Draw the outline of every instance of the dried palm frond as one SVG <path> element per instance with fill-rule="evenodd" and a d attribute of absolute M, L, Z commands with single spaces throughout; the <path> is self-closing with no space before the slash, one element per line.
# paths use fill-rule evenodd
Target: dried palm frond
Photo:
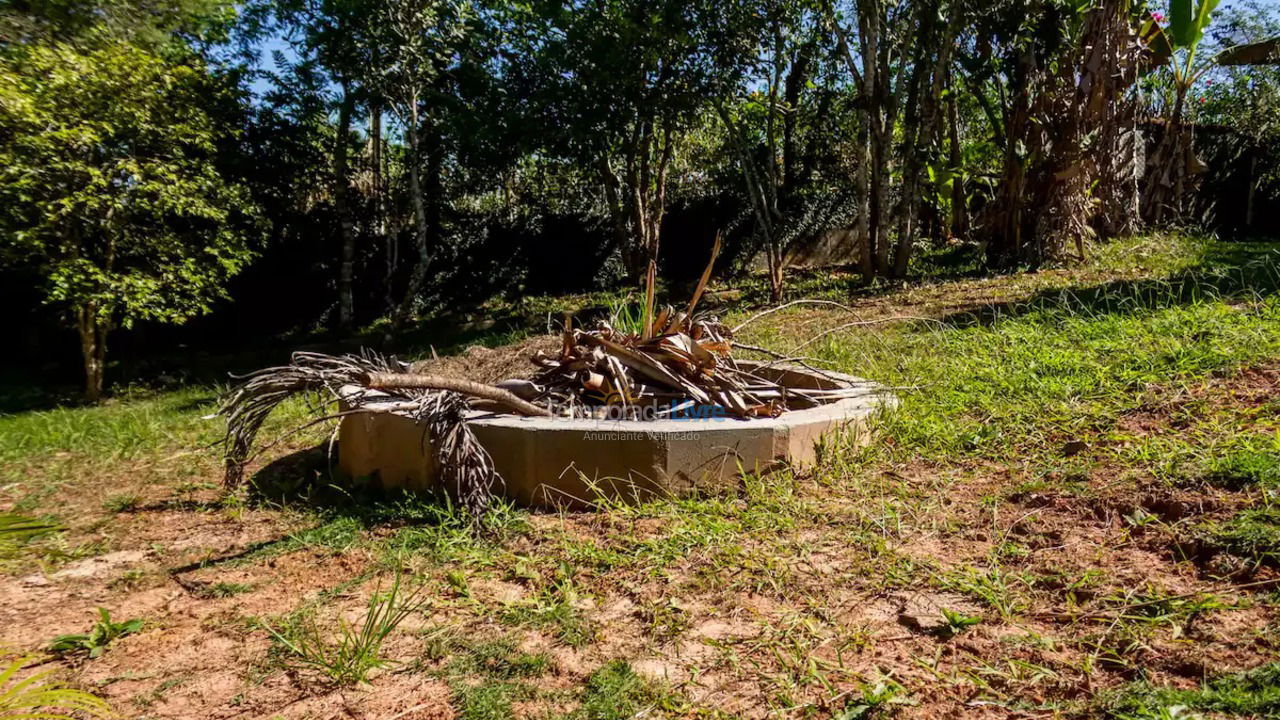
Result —
<path fill-rule="evenodd" d="M 731 354 L 734 333 L 713 317 L 679 313 L 668 307 L 656 314 L 650 334 L 620 332 L 606 321 L 589 330 L 567 328 L 562 334 L 561 350 L 555 357 L 539 352 L 532 360 L 541 370 L 531 384 L 542 391 L 533 400 L 549 407 L 561 416 L 645 419 L 668 416 L 694 404 L 740 418 L 773 417 L 788 410 L 801 409 L 866 393 L 859 388 L 802 389 L 781 385 L 753 364 L 735 362 Z M 763 348 L 747 347 L 787 361 L 786 357 Z"/>
<path fill-rule="evenodd" d="M 370 373 L 403 371 L 404 366 L 393 359 L 367 352 L 356 355 L 333 356 L 315 353 L 298 352 L 293 354 L 289 365 L 261 369 L 241 378 L 242 382 L 223 398 L 217 414 L 227 417 L 227 429 L 224 438 L 225 482 L 228 486 L 237 486 L 242 482 L 244 466 L 249 460 L 253 443 L 263 423 L 273 410 L 290 397 L 315 392 L 328 393 L 336 401 L 343 386 L 356 384 Z"/>
<path fill-rule="evenodd" d="M 406 374 L 408 366 L 394 359 L 366 351 L 358 355 L 335 356 L 302 352 L 293 354 L 290 365 L 267 368 L 251 373 L 224 398 L 218 413 L 228 418 L 224 441 L 225 483 L 232 488 L 243 482 L 244 467 L 251 458 L 254 441 L 268 415 L 290 397 L 317 392 L 347 407 L 337 414 L 318 412 L 321 420 L 362 412 L 393 412 L 410 415 L 422 427 L 434 449 L 444 485 L 476 519 L 484 515 L 499 479 L 490 457 L 464 422 L 469 403 L 463 393 L 478 395 L 503 404 L 518 403 L 546 413 L 502 389 L 470 382 Z"/>
<path fill-rule="evenodd" d="M 488 509 L 502 479 L 495 470 L 492 459 L 465 422 L 468 403 L 461 394 L 446 391 L 428 393 L 414 414 L 415 421 L 426 428 L 441 473 L 440 482 L 470 514 L 472 518 L 481 518 Z"/>

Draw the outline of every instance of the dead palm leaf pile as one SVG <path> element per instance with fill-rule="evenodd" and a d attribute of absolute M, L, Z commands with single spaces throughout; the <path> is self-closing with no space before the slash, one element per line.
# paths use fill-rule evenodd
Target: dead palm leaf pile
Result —
<path fill-rule="evenodd" d="M 826 390 L 792 388 L 777 383 L 765 364 L 738 362 L 732 356 L 732 332 L 712 316 L 701 318 L 667 309 L 659 313 L 646 334 L 619 331 L 605 321 L 588 330 L 565 329 L 558 357 L 539 352 L 532 360 L 542 370 L 529 382 L 500 384 L 560 416 L 619 419 L 657 419 L 694 413 L 699 416 L 718 415 L 740 418 L 774 417 L 789 410 L 806 408 L 854 395 L 860 391 L 840 387 Z"/>
<path fill-rule="evenodd" d="M 652 287 L 648 288 L 640 326 L 629 332 L 616 328 L 617 320 L 582 329 L 565 326 L 561 348 L 555 356 L 540 352 L 531 358 L 537 370 L 531 379 L 512 379 L 492 385 L 412 372 L 410 365 L 371 352 L 340 356 L 295 352 L 289 365 L 262 369 L 244 377 L 225 397 L 219 412 L 228 419 L 224 445 L 227 485 L 241 484 L 245 466 L 253 457 L 254 440 L 270 412 L 293 396 L 319 397 L 315 423 L 356 413 L 388 412 L 410 416 L 418 422 L 437 457 L 445 487 L 476 516 L 483 512 L 499 481 L 490 458 L 468 427 L 468 420 L 499 412 L 527 416 L 626 419 L 657 419 L 696 412 L 698 416 L 719 415 L 744 419 L 767 417 L 864 393 L 844 386 L 825 390 L 788 388 L 769 378 L 768 364 L 737 362 L 733 357 L 733 332 L 712 316 L 695 313 L 710 276 L 710 262 L 685 309 L 666 308 L 654 315 Z M 788 358 L 771 352 L 780 363 Z"/>

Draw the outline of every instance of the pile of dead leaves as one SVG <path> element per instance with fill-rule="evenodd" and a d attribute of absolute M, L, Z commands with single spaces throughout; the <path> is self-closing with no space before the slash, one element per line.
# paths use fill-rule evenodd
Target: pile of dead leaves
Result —
<path fill-rule="evenodd" d="M 683 313 L 662 312 L 645 334 L 620 332 L 605 321 L 590 330 L 565 329 L 560 353 L 555 358 L 540 352 L 532 359 L 543 370 L 533 381 L 540 399 L 558 414 L 578 417 L 599 415 L 597 408 L 616 406 L 633 409 L 638 416 L 645 407 L 665 406 L 658 416 L 674 413 L 696 404 L 721 407 L 739 417 L 775 416 L 786 409 L 777 387 L 738 368 L 730 356 L 731 338 L 728 329 L 713 319 L 694 320 Z"/>

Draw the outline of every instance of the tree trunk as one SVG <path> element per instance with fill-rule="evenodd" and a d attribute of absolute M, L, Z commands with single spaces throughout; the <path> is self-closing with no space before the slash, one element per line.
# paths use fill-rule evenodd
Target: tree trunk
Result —
<path fill-rule="evenodd" d="M 383 110 L 381 104 L 375 102 L 370 109 L 370 135 L 373 187 L 375 202 L 375 217 L 374 221 L 375 233 L 382 238 L 384 246 L 384 306 L 387 312 L 393 312 L 396 307 L 393 286 L 393 280 L 398 263 L 397 240 L 395 233 L 389 232 L 388 221 L 383 132 Z"/>
<path fill-rule="evenodd" d="M 717 103 L 717 110 L 726 128 L 729 137 L 739 158 L 752 212 L 756 222 L 756 227 L 763 237 L 770 284 L 771 300 L 779 302 L 783 293 L 784 272 L 782 267 L 783 257 L 775 235 L 774 216 L 770 208 L 777 205 L 776 199 L 770 200 L 769 195 L 778 193 L 778 187 L 765 184 L 760 178 L 761 173 L 746 145 L 741 131 L 732 120 L 722 105 Z"/>
<path fill-rule="evenodd" d="M 619 180 L 607 155 L 601 153 L 597 169 L 601 184 L 604 190 L 608 209 L 613 230 L 613 247 L 610 252 L 614 249 L 621 253 L 628 272 L 632 272 L 628 256 L 630 237 L 628 223 L 628 214 L 623 205 Z"/>
<path fill-rule="evenodd" d="M 338 328 L 342 331 L 348 331 L 353 323 L 354 313 L 353 285 L 355 248 L 356 241 L 352 216 L 349 205 L 348 150 L 352 118 L 354 110 L 354 99 L 345 80 L 342 83 L 343 98 L 340 108 L 334 155 L 334 192 L 335 208 L 341 231 L 341 254 L 338 284 Z"/>
<path fill-rule="evenodd" d="M 414 303 L 422 289 L 431 259 L 431 249 L 429 243 L 429 231 L 426 207 L 422 193 L 420 163 L 421 163 L 419 118 L 416 91 L 411 97 L 409 105 L 409 121 L 406 125 L 404 132 L 409 145 L 409 187 L 415 223 L 415 240 L 418 257 L 412 272 L 404 295 L 392 321 L 392 332 L 400 330 L 409 317 Z"/>
<path fill-rule="evenodd" d="M 874 250 L 870 222 L 870 174 L 871 152 L 870 104 L 867 82 L 859 68 L 849 47 L 847 34 L 836 18 L 833 7 L 829 1 L 823 4 L 827 22 L 836 35 L 838 50 L 859 90 L 863 106 L 858 113 L 859 127 L 855 177 L 858 208 L 857 232 L 858 260 L 864 282 L 870 283 L 874 276 L 874 267 L 872 257 Z"/>
<path fill-rule="evenodd" d="M 637 122 L 628 141 L 623 181 L 619 184 L 606 160 L 601 169 L 606 173 L 605 186 L 619 237 L 626 236 L 626 244 L 623 249 L 623 258 L 630 280 L 645 287 L 651 272 L 656 265 L 659 249 L 661 225 L 665 212 L 665 197 L 666 181 L 674 140 L 669 129 L 654 127 L 663 123 L 659 119 L 647 118 Z M 610 177 L 616 182 L 610 190 Z"/>
<path fill-rule="evenodd" d="M 888 109 L 888 76 L 881 72 L 883 56 L 880 40 L 881 20 L 883 13 L 882 0 L 858 0 L 859 39 L 861 44 L 864 112 L 868 118 L 868 134 L 870 147 L 868 233 L 869 254 L 875 274 L 885 276 L 889 270 L 889 248 L 884 219 L 888 185 L 892 120 Z"/>
<path fill-rule="evenodd" d="M 948 98 L 948 119 L 949 163 L 952 174 L 951 199 L 951 212 L 948 233 L 953 237 L 966 237 L 968 233 L 968 219 L 966 195 L 963 177 L 963 164 L 958 127 L 958 113 L 955 95 L 953 92 Z"/>
<path fill-rule="evenodd" d="M 1010 91 L 1005 102 L 1006 110 L 1003 135 L 1005 139 L 1001 177 L 991 201 L 988 205 L 983 225 L 987 241 L 986 261 L 989 266 L 1003 268 L 1014 266 L 1022 259 L 1024 250 L 1022 232 L 1024 203 L 1030 202 L 1026 195 L 1028 186 L 1026 156 L 1030 156 L 1031 134 L 1036 132 L 1031 101 L 1031 88 L 1036 70 L 1034 60 L 1029 50 L 1023 50 L 1016 71 L 1009 77 Z"/>
<path fill-rule="evenodd" d="M 789 192 L 797 185 L 796 129 L 802 90 L 809 81 L 809 74 L 816 45 L 815 40 L 808 40 L 797 52 L 786 77 L 783 97 L 785 110 L 783 121 L 782 174 L 782 185 Z"/>
<path fill-rule="evenodd" d="M 77 330 L 79 335 L 85 374 L 85 400 L 95 404 L 101 400 L 104 386 L 106 340 L 110 326 L 100 316 L 96 303 L 90 301 L 76 311 Z"/>
<path fill-rule="evenodd" d="M 859 265 L 864 282 L 870 283 L 874 277 L 874 266 L 872 257 L 874 250 L 870 227 L 870 166 L 871 160 L 869 119 L 865 111 L 860 116 L 859 128 L 860 134 L 859 155 L 857 159 L 856 184 L 859 205 L 858 216 Z"/>

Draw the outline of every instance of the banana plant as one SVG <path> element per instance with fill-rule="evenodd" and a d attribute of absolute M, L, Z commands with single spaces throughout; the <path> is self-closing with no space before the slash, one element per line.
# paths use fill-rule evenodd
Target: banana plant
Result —
<path fill-rule="evenodd" d="M 1150 221 L 1161 222 L 1169 210 L 1180 216 L 1187 210 L 1191 176 L 1204 170 L 1204 166 L 1193 154 L 1193 135 L 1184 122 L 1186 99 L 1192 87 L 1215 65 L 1212 59 L 1203 59 L 1197 53 L 1220 0 L 1168 0 L 1168 27 L 1161 27 L 1164 16 L 1152 12 L 1139 33 L 1150 52 L 1152 66 L 1168 65 L 1168 74 L 1164 76 L 1166 129 L 1152 155 L 1143 202 L 1143 216 Z"/>
<path fill-rule="evenodd" d="M 1197 51 L 1219 0 L 1200 0 L 1194 4 L 1192 0 L 1170 0 L 1169 31 L 1173 47 L 1184 51 L 1180 59 L 1175 53 L 1172 65 L 1176 86 L 1182 89 L 1183 95 L 1212 65 L 1211 61 L 1197 64 Z"/>
<path fill-rule="evenodd" d="M 1169 88 L 1173 91 L 1171 120 L 1180 120 L 1182 108 L 1187 94 L 1197 81 L 1214 66 L 1212 59 L 1204 60 L 1198 54 L 1199 47 L 1220 0 L 1170 0 L 1167 16 L 1152 12 L 1138 33 L 1151 54 L 1152 65 L 1158 66 L 1168 64 L 1170 73 Z M 1169 24 L 1163 28 L 1160 23 L 1167 19 Z"/>

